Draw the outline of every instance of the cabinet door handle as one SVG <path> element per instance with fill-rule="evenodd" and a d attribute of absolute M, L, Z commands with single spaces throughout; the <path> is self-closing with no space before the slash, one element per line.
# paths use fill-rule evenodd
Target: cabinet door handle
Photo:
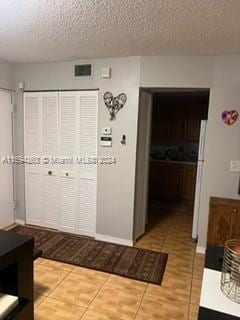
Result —
<path fill-rule="evenodd" d="M 52 175 L 52 171 L 48 171 L 48 175 Z"/>
<path fill-rule="evenodd" d="M 238 212 L 237 208 L 233 208 L 233 212 L 236 213 Z"/>

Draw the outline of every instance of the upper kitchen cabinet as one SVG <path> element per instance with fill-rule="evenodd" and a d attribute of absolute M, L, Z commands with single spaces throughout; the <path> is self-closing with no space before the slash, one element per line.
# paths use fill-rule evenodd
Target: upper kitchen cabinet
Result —
<path fill-rule="evenodd" d="M 167 140 L 179 140 L 198 141 L 200 133 L 200 124 L 202 119 L 207 119 L 207 103 L 204 101 L 198 101 L 193 97 L 188 98 L 184 98 L 177 96 L 172 97 L 164 96 L 155 96 L 153 101 L 152 134 L 152 141 Z"/>
<path fill-rule="evenodd" d="M 184 140 L 185 140 L 199 141 L 201 120 L 206 119 L 207 119 L 207 105 L 199 105 L 196 104 L 192 105 L 187 105 L 185 108 L 185 112 L 184 133 Z"/>
<path fill-rule="evenodd" d="M 181 140 L 183 139 L 184 129 L 184 120 L 183 116 L 182 111 L 178 106 L 173 105 L 173 106 L 169 108 L 170 112 L 168 124 L 169 126 L 169 139 L 176 140 Z"/>
<path fill-rule="evenodd" d="M 184 136 L 184 118 L 182 113 L 180 109 L 175 105 L 170 105 L 166 104 L 165 106 L 161 106 L 161 104 L 157 105 L 153 108 L 152 135 L 152 140 L 182 140 Z"/>
<path fill-rule="evenodd" d="M 169 118 L 168 110 L 165 108 L 158 108 L 156 104 L 154 108 L 153 106 L 152 117 L 152 140 L 165 140 L 169 138 L 169 129 L 168 116 Z"/>

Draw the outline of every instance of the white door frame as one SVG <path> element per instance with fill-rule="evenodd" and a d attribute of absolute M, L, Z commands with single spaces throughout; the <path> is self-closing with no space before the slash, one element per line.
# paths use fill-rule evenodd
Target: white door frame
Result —
<path fill-rule="evenodd" d="M 10 215 L 7 220 L 3 222 L 0 222 L 0 229 L 4 228 L 9 226 L 15 222 L 15 189 L 14 174 L 15 176 L 14 164 L 5 164 L 6 166 L 11 165 L 12 169 L 11 180 L 12 180 L 11 185 L 12 192 L 11 196 L 12 204 L 9 205 L 12 206 L 8 209 L 11 211 L 10 213 L 11 217 Z M 3 93 L 8 94 L 10 99 L 10 103 L 9 107 L 11 108 L 11 141 L 11 153 L 13 154 L 5 155 L 6 156 L 14 156 L 14 113 L 13 115 L 14 109 L 14 91 L 9 89 L 1 88 L 0 89 L 0 94 Z M 5 165 L 3 164 L 1 163 L 1 165 Z"/>
<path fill-rule="evenodd" d="M 140 88 L 139 95 L 139 105 L 138 124 L 137 145 L 136 166 L 135 189 L 134 219 L 134 227 L 133 232 L 134 242 L 141 236 L 145 233 L 145 228 L 147 221 L 148 197 L 149 170 L 149 157 L 150 153 L 151 133 L 152 104 L 152 95 L 150 92 L 142 91 Z M 146 112 L 147 113 L 143 114 L 141 108 L 146 107 Z M 145 134 L 144 135 L 141 140 L 141 134 Z M 146 131 L 142 132 L 146 127 Z M 143 102 L 146 105 L 142 105 Z"/>

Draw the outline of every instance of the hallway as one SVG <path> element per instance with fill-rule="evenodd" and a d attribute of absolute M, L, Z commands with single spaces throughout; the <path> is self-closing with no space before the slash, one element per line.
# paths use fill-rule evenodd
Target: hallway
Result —
<path fill-rule="evenodd" d="M 150 208 L 149 223 L 146 234 L 137 242 L 136 247 L 165 252 L 169 254 L 168 261 L 162 285 L 161 287 L 152 285 L 149 285 L 148 294 L 148 303 L 142 309 L 146 316 L 141 319 L 185 319 L 187 312 L 189 315 L 189 320 L 196 320 L 200 295 L 202 275 L 204 264 L 204 255 L 195 253 L 196 247 L 195 241 L 191 238 L 192 226 L 192 207 L 187 203 L 183 203 L 172 205 L 166 203 L 162 204 L 156 202 L 151 204 Z M 152 311 L 156 313 L 156 309 L 160 312 L 159 317 L 149 317 Z M 183 312 L 185 307 L 187 311 Z"/>

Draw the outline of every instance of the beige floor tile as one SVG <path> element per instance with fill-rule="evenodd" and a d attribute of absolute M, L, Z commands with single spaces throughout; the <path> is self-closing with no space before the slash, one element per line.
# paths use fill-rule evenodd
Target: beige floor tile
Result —
<path fill-rule="evenodd" d="M 201 254 L 200 256 L 200 254 L 196 254 L 194 259 L 193 272 L 193 278 L 196 279 L 201 280 L 203 276 L 203 273 L 205 261 L 205 256 Z"/>
<path fill-rule="evenodd" d="M 59 269 L 63 270 L 67 272 L 71 272 L 75 267 L 72 265 L 60 262 L 47 259 L 42 259 L 41 263 L 42 265 L 50 267 L 55 269 Z"/>
<path fill-rule="evenodd" d="M 136 320 L 188 320 L 189 303 L 187 302 L 177 301 L 173 295 L 170 300 L 169 297 L 165 298 L 160 296 L 156 296 L 151 294 L 146 293 L 142 303 L 137 314 Z"/>
<path fill-rule="evenodd" d="M 103 273 L 87 269 L 82 268 L 78 268 L 69 274 L 64 280 L 50 295 L 51 297 L 70 303 L 80 306 L 84 307 L 88 307 L 91 302 L 98 292 L 108 277 L 108 275 Z"/>
<path fill-rule="evenodd" d="M 44 260 L 44 259 L 40 257 L 38 258 L 34 261 L 34 265 L 36 265 L 41 264 Z"/>
<path fill-rule="evenodd" d="M 129 320 L 133 319 L 139 307 L 144 293 L 146 289 L 147 285 L 143 282 L 136 281 L 121 277 L 115 276 L 110 276 L 110 277 L 103 287 L 99 292 L 99 293 L 92 303 L 89 308 L 99 312 L 100 313 L 107 314 L 110 319 L 118 319 Z"/>
<path fill-rule="evenodd" d="M 86 313 L 85 313 L 81 319 L 82 320 L 122 320 L 126 319 L 124 313 L 123 315 L 119 314 L 113 313 L 112 312 L 107 310 L 99 312 L 96 311 L 91 309 L 88 309 Z M 134 317 L 131 319 L 134 319 L 135 315 Z"/>
<path fill-rule="evenodd" d="M 187 275 L 183 276 L 183 275 L 180 276 L 164 275 L 163 281 L 161 286 L 157 285 L 149 284 L 149 285 L 146 292 L 156 297 L 161 297 L 170 300 L 171 300 L 173 296 L 176 300 L 181 301 L 189 302 L 190 298 L 191 290 L 191 279 L 192 278 Z"/>
<path fill-rule="evenodd" d="M 67 271 L 61 269 L 57 269 L 52 266 L 44 265 L 41 263 L 34 268 L 34 287 L 36 294 L 47 295 L 65 278 L 68 273 Z"/>
<path fill-rule="evenodd" d="M 183 259 L 177 259 L 175 258 L 171 260 L 171 256 L 169 254 L 169 256 L 165 272 L 165 274 L 168 274 L 175 278 L 175 277 L 177 278 L 182 275 L 185 276 L 192 277 L 193 267 L 192 262 L 191 260 L 187 261 L 185 261 L 183 257 Z"/>
<path fill-rule="evenodd" d="M 79 306 L 69 304 L 62 301 L 59 301 L 48 297 L 36 308 L 35 313 L 35 320 L 79 320 L 83 314 L 86 310 L 86 309 L 78 307 Z"/>
<path fill-rule="evenodd" d="M 192 279 L 192 285 L 191 294 L 191 298 L 190 302 L 193 304 L 197 304 L 198 305 L 200 300 L 201 290 L 202 280 L 194 279 Z"/>
<path fill-rule="evenodd" d="M 105 279 L 109 278 L 110 274 L 103 272 L 97 271 L 92 269 L 75 266 L 74 267 L 71 273 L 75 273 L 81 275 L 84 279 L 97 280 L 101 282 L 107 280 Z"/>

